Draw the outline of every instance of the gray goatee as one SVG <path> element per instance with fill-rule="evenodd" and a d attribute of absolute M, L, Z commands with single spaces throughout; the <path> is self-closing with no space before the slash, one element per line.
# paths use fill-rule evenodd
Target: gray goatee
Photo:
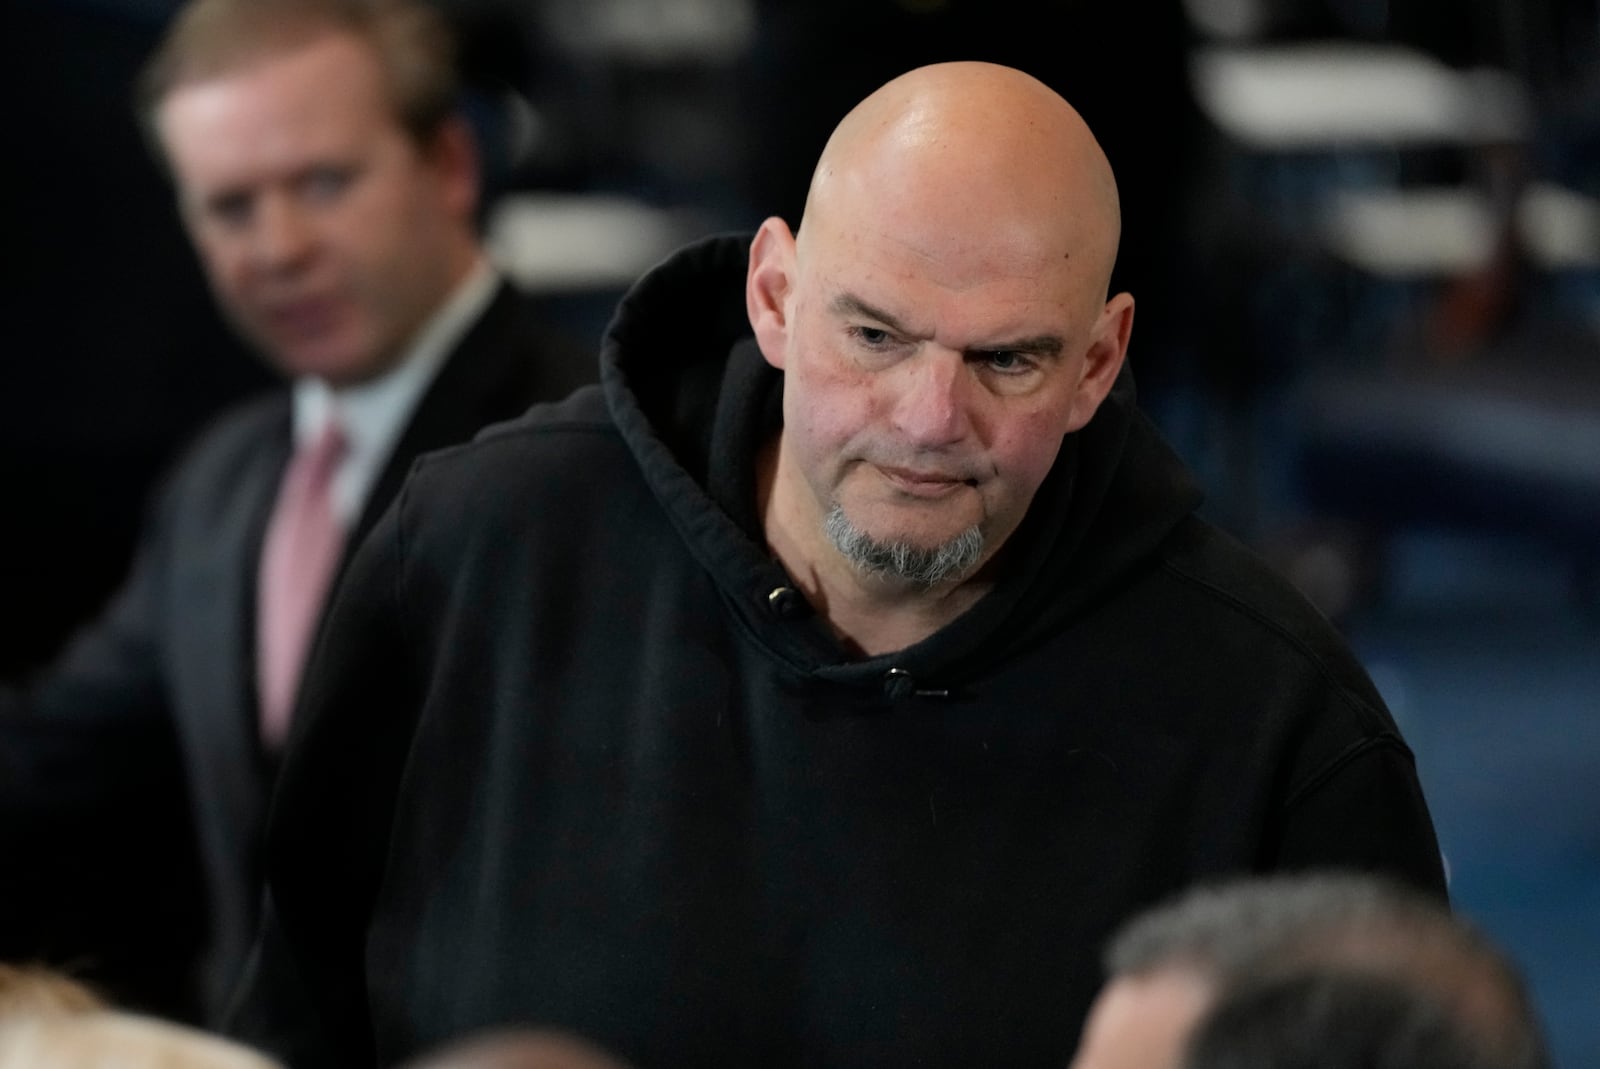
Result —
<path fill-rule="evenodd" d="M 855 527 L 846 516 L 841 506 L 834 504 L 824 519 L 824 531 L 830 542 L 858 571 L 870 576 L 891 578 L 928 587 L 962 577 L 976 565 L 984 547 L 984 537 L 979 527 L 974 525 L 946 542 L 931 548 L 920 547 L 904 541 L 879 542 Z"/>

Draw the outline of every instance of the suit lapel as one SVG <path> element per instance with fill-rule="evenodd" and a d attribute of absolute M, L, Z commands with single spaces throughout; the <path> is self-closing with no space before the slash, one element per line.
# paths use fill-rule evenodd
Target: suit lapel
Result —
<path fill-rule="evenodd" d="M 398 493 L 414 461 L 420 454 L 469 440 L 485 424 L 518 412 L 532 400 L 524 389 L 506 389 L 518 374 L 518 366 L 538 359 L 531 346 L 515 339 L 515 297 L 502 281 L 488 307 L 458 343 L 422 397 L 380 472 L 346 547 L 343 565 Z"/>
<path fill-rule="evenodd" d="M 265 774 L 256 726 L 254 631 L 256 568 L 266 521 L 290 450 L 287 394 L 281 407 L 274 411 L 234 460 L 213 474 L 214 482 L 204 509 L 195 508 L 172 550 L 182 558 L 172 569 L 174 586 L 169 614 L 174 647 L 184 652 L 171 660 L 174 705 L 183 718 L 191 752 L 205 755 L 203 765 L 190 771 L 201 782 L 196 794 L 209 800 L 202 834 L 227 839 L 223 844 L 208 843 L 208 850 L 234 854 L 239 830 L 257 827 Z"/>

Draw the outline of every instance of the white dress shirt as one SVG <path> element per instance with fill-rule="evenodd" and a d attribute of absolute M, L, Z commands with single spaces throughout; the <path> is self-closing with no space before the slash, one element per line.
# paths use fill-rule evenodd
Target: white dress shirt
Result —
<path fill-rule="evenodd" d="M 347 528 L 354 524 L 408 420 L 453 348 L 491 302 L 500 275 L 482 258 L 447 301 L 421 328 L 404 357 L 390 370 L 374 380 L 336 389 L 321 379 L 306 377 L 295 380 L 292 395 L 293 434 L 297 448 L 319 434 L 332 409 L 337 412 L 348 444 L 331 489 L 335 514 Z"/>

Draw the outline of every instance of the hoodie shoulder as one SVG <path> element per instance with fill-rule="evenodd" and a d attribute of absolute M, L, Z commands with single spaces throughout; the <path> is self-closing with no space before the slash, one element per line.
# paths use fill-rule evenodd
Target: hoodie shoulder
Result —
<path fill-rule="evenodd" d="M 579 388 L 561 399 L 535 403 L 519 416 L 489 425 L 478 432 L 467 446 L 494 441 L 506 437 L 558 435 L 568 432 L 591 430 L 597 427 L 612 428 L 613 424 L 604 398 L 598 385 L 590 384 Z"/>
<path fill-rule="evenodd" d="M 598 481 L 616 478 L 617 465 L 626 463 L 627 454 L 597 386 L 587 386 L 558 401 L 537 403 L 517 418 L 485 426 L 471 441 L 424 454 L 415 462 L 403 494 L 405 512 L 423 520 L 440 516 L 455 524 L 503 514 L 510 508 L 557 500 L 574 486 L 591 487 Z"/>
<path fill-rule="evenodd" d="M 1193 516 L 1175 529 L 1163 552 L 1163 570 L 1235 621 L 1235 632 L 1252 636 L 1263 666 L 1271 656 L 1302 663 L 1346 696 L 1354 707 L 1375 718 L 1368 727 L 1392 730 L 1383 701 L 1347 641 L 1319 609 L 1255 552 L 1219 528 Z"/>

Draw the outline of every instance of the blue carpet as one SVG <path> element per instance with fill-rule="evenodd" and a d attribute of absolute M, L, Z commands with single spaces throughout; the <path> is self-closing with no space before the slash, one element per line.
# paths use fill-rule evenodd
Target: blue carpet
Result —
<path fill-rule="evenodd" d="M 1563 561 L 1502 540 L 1420 537 L 1395 547 L 1386 597 L 1344 626 L 1412 744 L 1448 865 L 1454 904 L 1510 952 L 1522 967 L 1548 1026 L 1559 1069 L 1600 1067 L 1600 613 L 1574 600 Z"/>

